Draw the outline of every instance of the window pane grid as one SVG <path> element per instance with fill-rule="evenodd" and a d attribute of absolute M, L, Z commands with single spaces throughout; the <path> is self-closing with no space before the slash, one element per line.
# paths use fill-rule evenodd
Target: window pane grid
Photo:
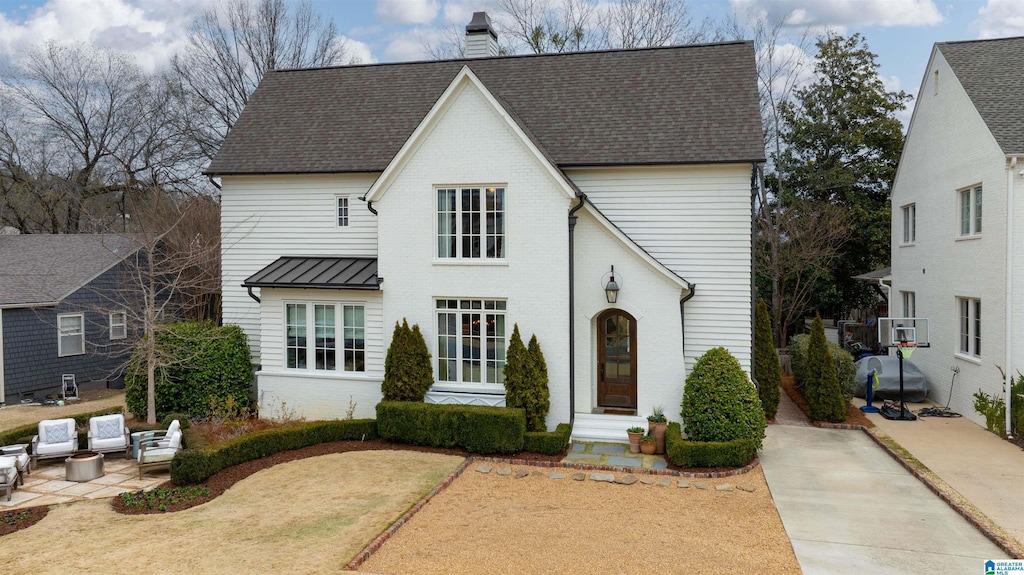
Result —
<path fill-rule="evenodd" d="M 307 342 L 306 331 L 306 304 L 287 304 L 286 309 L 286 367 L 296 369 L 305 369 L 307 364 L 306 359 L 306 346 Z"/>
<path fill-rule="evenodd" d="M 960 220 L 961 224 L 960 235 L 963 236 L 980 235 L 982 231 L 982 185 L 977 187 L 959 192 L 960 196 Z"/>
<path fill-rule="evenodd" d="M 491 259 L 505 258 L 505 188 L 467 188 L 437 188 L 437 258 Z"/>
<path fill-rule="evenodd" d="M 314 305 L 315 325 L 315 369 L 320 370 L 334 371 L 336 367 L 336 330 L 335 309 L 334 305 Z"/>
<path fill-rule="evenodd" d="M 342 197 L 337 198 L 337 207 L 338 227 L 347 227 L 349 224 L 349 209 L 348 198 Z"/>
<path fill-rule="evenodd" d="M 486 188 L 486 221 L 487 243 L 487 258 L 504 258 L 504 188 Z"/>
<path fill-rule="evenodd" d="M 344 306 L 344 341 L 345 371 L 358 372 L 365 371 L 365 308 L 361 306 L 346 306 Z"/>
<path fill-rule="evenodd" d="M 123 339 L 127 337 L 126 322 L 126 314 L 123 312 L 114 312 L 109 315 L 109 335 L 110 339 Z"/>
<path fill-rule="evenodd" d="M 503 384 L 506 349 L 505 310 L 507 302 L 495 300 L 457 300 L 444 299 L 436 301 L 437 315 L 437 380 L 443 382 Z"/>
<path fill-rule="evenodd" d="M 974 189 L 974 233 L 977 234 L 981 233 L 982 229 L 982 188 L 980 187 Z"/>
<path fill-rule="evenodd" d="M 455 197 L 456 189 L 437 189 L 438 205 L 438 258 L 452 258 L 456 257 L 457 218 Z"/>
<path fill-rule="evenodd" d="M 75 355 L 84 353 L 84 319 L 82 315 L 60 316 L 58 320 L 59 355 L 63 356 L 70 355 Z"/>
<path fill-rule="evenodd" d="M 976 357 L 980 357 L 981 351 L 981 305 L 979 299 L 965 298 L 958 298 L 959 328 L 959 342 L 958 349 L 959 353 Z"/>

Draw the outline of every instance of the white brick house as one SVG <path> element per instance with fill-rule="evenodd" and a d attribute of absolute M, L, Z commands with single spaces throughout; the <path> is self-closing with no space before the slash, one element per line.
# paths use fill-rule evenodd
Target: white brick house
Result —
<path fill-rule="evenodd" d="M 1024 202 L 1024 177 L 1024 37 L 935 44 L 923 79 L 892 192 L 892 290 L 890 316 L 929 318 L 931 347 L 918 350 L 912 358 L 931 383 L 931 399 L 945 405 L 952 385 L 951 408 L 983 425 L 985 419 L 974 411 L 972 394 L 980 390 L 990 395 L 1003 396 L 1006 372 L 1012 375 L 1024 368 Z"/>
<path fill-rule="evenodd" d="M 250 337 L 263 409 L 282 400 L 309 418 L 343 417 L 351 396 L 358 416 L 371 416 L 380 397 L 384 358 L 396 320 L 419 324 L 434 362 L 435 382 L 427 401 L 503 405 L 503 355 L 515 323 L 526 339 L 536 334 L 547 359 L 551 400 L 548 427 L 574 419 L 574 436 L 625 440 L 625 430 L 658 404 L 676 421 L 687 369 L 708 348 L 725 345 L 749 371 L 751 352 L 751 174 L 764 157 L 752 43 L 741 43 L 525 57 L 493 57 L 490 27 L 468 27 L 469 44 L 484 42 L 473 59 L 273 72 L 266 76 L 207 172 L 222 179 L 224 322 L 240 324 Z M 612 268 L 620 288 L 615 304 L 604 293 Z"/>

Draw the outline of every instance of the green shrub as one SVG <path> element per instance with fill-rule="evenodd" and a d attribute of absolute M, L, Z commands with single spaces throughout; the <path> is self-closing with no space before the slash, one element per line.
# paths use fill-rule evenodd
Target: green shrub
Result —
<path fill-rule="evenodd" d="M 383 397 L 385 401 L 401 401 L 422 402 L 433 381 L 433 369 L 431 363 L 431 356 L 417 324 L 411 330 L 404 318 L 400 326 L 396 321 L 391 343 L 388 349 L 385 361 L 385 375 L 382 384 Z"/>
<path fill-rule="evenodd" d="M 698 359 L 686 380 L 682 402 L 681 414 L 689 438 L 694 441 L 713 442 L 723 442 L 738 439 L 750 439 L 755 441 L 756 448 L 760 448 L 766 426 L 765 415 L 756 390 L 737 360 L 724 348 L 720 347 L 709 350 Z"/>
<path fill-rule="evenodd" d="M 808 403 L 812 420 L 837 423 L 845 421 L 846 403 L 840 387 L 835 364 L 825 338 L 824 329 L 820 316 L 816 316 L 812 324 L 805 369 L 807 376 L 804 386 L 804 393 Z"/>
<path fill-rule="evenodd" d="M 376 407 L 378 432 L 382 438 L 401 443 L 442 447 L 461 447 L 473 453 L 514 453 L 523 450 L 525 429 L 525 415 L 523 410 L 515 408 L 460 405 L 444 405 L 408 402 L 382 402 Z"/>
<path fill-rule="evenodd" d="M 758 391 L 766 419 L 774 418 L 777 412 L 780 399 L 781 370 L 777 351 L 775 347 L 767 306 L 764 300 L 758 300 L 755 315 L 755 339 L 754 372 L 759 386 Z"/>
<path fill-rule="evenodd" d="M 846 400 L 852 399 L 856 386 L 856 367 L 852 355 L 833 342 L 826 342 L 833 359 L 842 394 Z M 803 389 L 808 376 L 806 368 L 808 348 L 810 338 L 810 334 L 801 334 L 791 338 L 788 350 L 791 360 L 791 365 L 794 378 L 797 387 Z"/>
<path fill-rule="evenodd" d="M 997 435 L 1002 436 L 1005 431 L 1005 401 L 1000 397 L 994 395 L 990 396 L 980 389 L 973 394 L 974 400 L 973 406 L 976 412 L 985 418 L 987 430 Z"/>
<path fill-rule="evenodd" d="M 16 443 L 30 443 L 33 436 L 38 433 L 38 422 L 30 424 L 23 425 L 0 432 L 0 445 L 8 445 Z M 123 413 L 123 408 L 119 407 L 110 407 L 108 408 L 66 417 L 75 419 L 76 428 L 82 430 L 80 434 L 80 447 L 84 449 L 87 445 L 86 441 L 87 433 L 88 420 L 93 417 L 119 413 Z M 43 419 L 64 419 L 65 417 L 54 416 L 56 417 L 48 417 Z"/>
<path fill-rule="evenodd" d="M 187 415 L 183 413 L 169 413 L 161 419 L 161 424 L 164 429 L 168 428 L 173 420 L 178 420 L 182 430 L 187 429 L 190 425 L 190 423 Z"/>
<path fill-rule="evenodd" d="M 506 363 L 504 369 L 504 381 L 506 392 L 506 406 L 516 408 L 522 408 L 525 412 L 528 430 L 532 432 L 547 432 L 546 418 L 550 405 L 546 362 L 535 334 L 531 338 L 528 347 L 524 347 L 517 325 L 515 325 L 506 356 Z"/>
<path fill-rule="evenodd" d="M 240 405 L 249 405 L 251 384 L 253 376 L 250 352 L 246 336 L 239 326 L 233 325 L 220 327 L 210 322 L 180 322 L 160 330 L 156 336 L 161 355 L 173 359 L 161 362 L 168 366 L 156 370 L 155 393 L 157 421 L 170 413 L 184 414 L 190 419 L 202 419 L 210 414 L 211 397 L 223 400 L 232 397 Z M 144 420 L 147 415 L 147 372 L 143 352 L 136 352 L 129 361 L 125 379 L 126 403 L 130 412 Z"/>
<path fill-rule="evenodd" d="M 563 453 L 566 449 L 571 437 L 572 428 L 571 424 L 565 423 L 557 424 L 555 431 L 551 432 L 525 432 L 524 439 L 523 451 L 551 455 L 557 455 Z"/>
<path fill-rule="evenodd" d="M 225 468 L 278 453 L 333 441 L 377 439 L 375 423 L 373 419 L 302 422 L 243 435 L 233 439 L 198 449 L 190 444 L 185 444 L 190 448 L 180 451 L 171 462 L 171 480 L 178 485 L 198 484 Z"/>
<path fill-rule="evenodd" d="M 687 441 L 683 439 L 681 433 L 681 425 L 677 422 L 670 422 L 666 429 L 666 457 L 673 464 L 683 468 L 692 467 L 741 467 L 751 462 L 755 457 L 758 447 L 758 442 L 753 439 L 736 439 L 731 441 L 719 442 Z"/>

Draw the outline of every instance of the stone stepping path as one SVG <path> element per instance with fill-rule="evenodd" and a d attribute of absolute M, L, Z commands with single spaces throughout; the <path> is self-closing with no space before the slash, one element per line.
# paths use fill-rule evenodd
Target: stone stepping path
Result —
<path fill-rule="evenodd" d="M 644 475 L 640 477 L 630 473 L 618 473 L 597 471 L 588 473 L 582 472 L 573 472 L 570 477 L 574 481 L 591 481 L 629 486 L 636 484 L 647 486 L 666 488 L 675 485 L 679 488 L 688 488 L 692 487 L 698 490 L 726 492 L 753 493 L 756 489 L 754 485 L 725 483 L 714 485 L 705 481 L 692 481 L 688 479 L 676 479 L 672 477 Z M 516 479 L 522 479 L 528 477 L 538 477 L 547 480 L 558 481 L 566 479 L 566 474 L 558 472 L 541 472 L 524 465 L 518 468 L 508 467 L 500 467 L 496 469 L 491 465 L 485 464 L 479 464 L 473 468 L 477 472 L 486 475 L 491 475 L 493 470 L 495 476 L 510 477 Z"/>
<path fill-rule="evenodd" d="M 669 468 L 664 455 L 652 455 L 634 454 L 629 452 L 629 446 L 625 444 L 617 444 L 586 442 L 576 442 L 563 460 L 564 463 L 573 463 L 614 466 L 615 467 L 663 470 Z"/>

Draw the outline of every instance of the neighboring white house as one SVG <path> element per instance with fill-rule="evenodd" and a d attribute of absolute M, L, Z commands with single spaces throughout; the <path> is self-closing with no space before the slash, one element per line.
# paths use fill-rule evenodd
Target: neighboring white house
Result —
<path fill-rule="evenodd" d="M 688 367 L 709 347 L 727 346 L 748 371 L 751 358 L 751 184 L 756 165 L 764 160 L 753 46 L 750 42 L 538 56 L 496 57 L 496 37 L 482 12 L 467 29 L 467 53 L 481 58 L 272 72 L 266 75 L 207 172 L 222 179 L 223 282 L 224 322 L 240 324 L 250 338 L 263 410 L 282 400 L 308 418 L 341 418 L 352 399 L 357 416 L 372 416 L 380 398 L 385 356 L 394 325 L 404 318 L 420 326 L 432 356 L 436 380 L 427 402 L 504 405 L 504 354 L 515 323 L 526 339 L 536 333 L 547 360 L 551 401 L 547 427 L 574 419 L 574 436 L 625 440 L 625 430 L 659 404 L 676 421 Z M 613 304 L 605 293 L 613 268 L 619 291 Z"/>
<path fill-rule="evenodd" d="M 1024 250 L 1024 180 L 1020 174 L 1024 164 L 1024 37 L 935 44 L 917 99 L 892 194 L 892 282 L 890 316 L 929 318 L 931 347 L 917 350 L 912 359 L 932 383 L 931 399 L 945 405 L 953 384 L 951 408 L 983 425 L 985 419 L 974 411 L 972 394 L 980 390 L 990 395 L 1003 396 L 1005 371 L 1013 375 L 1024 367 Z"/>

